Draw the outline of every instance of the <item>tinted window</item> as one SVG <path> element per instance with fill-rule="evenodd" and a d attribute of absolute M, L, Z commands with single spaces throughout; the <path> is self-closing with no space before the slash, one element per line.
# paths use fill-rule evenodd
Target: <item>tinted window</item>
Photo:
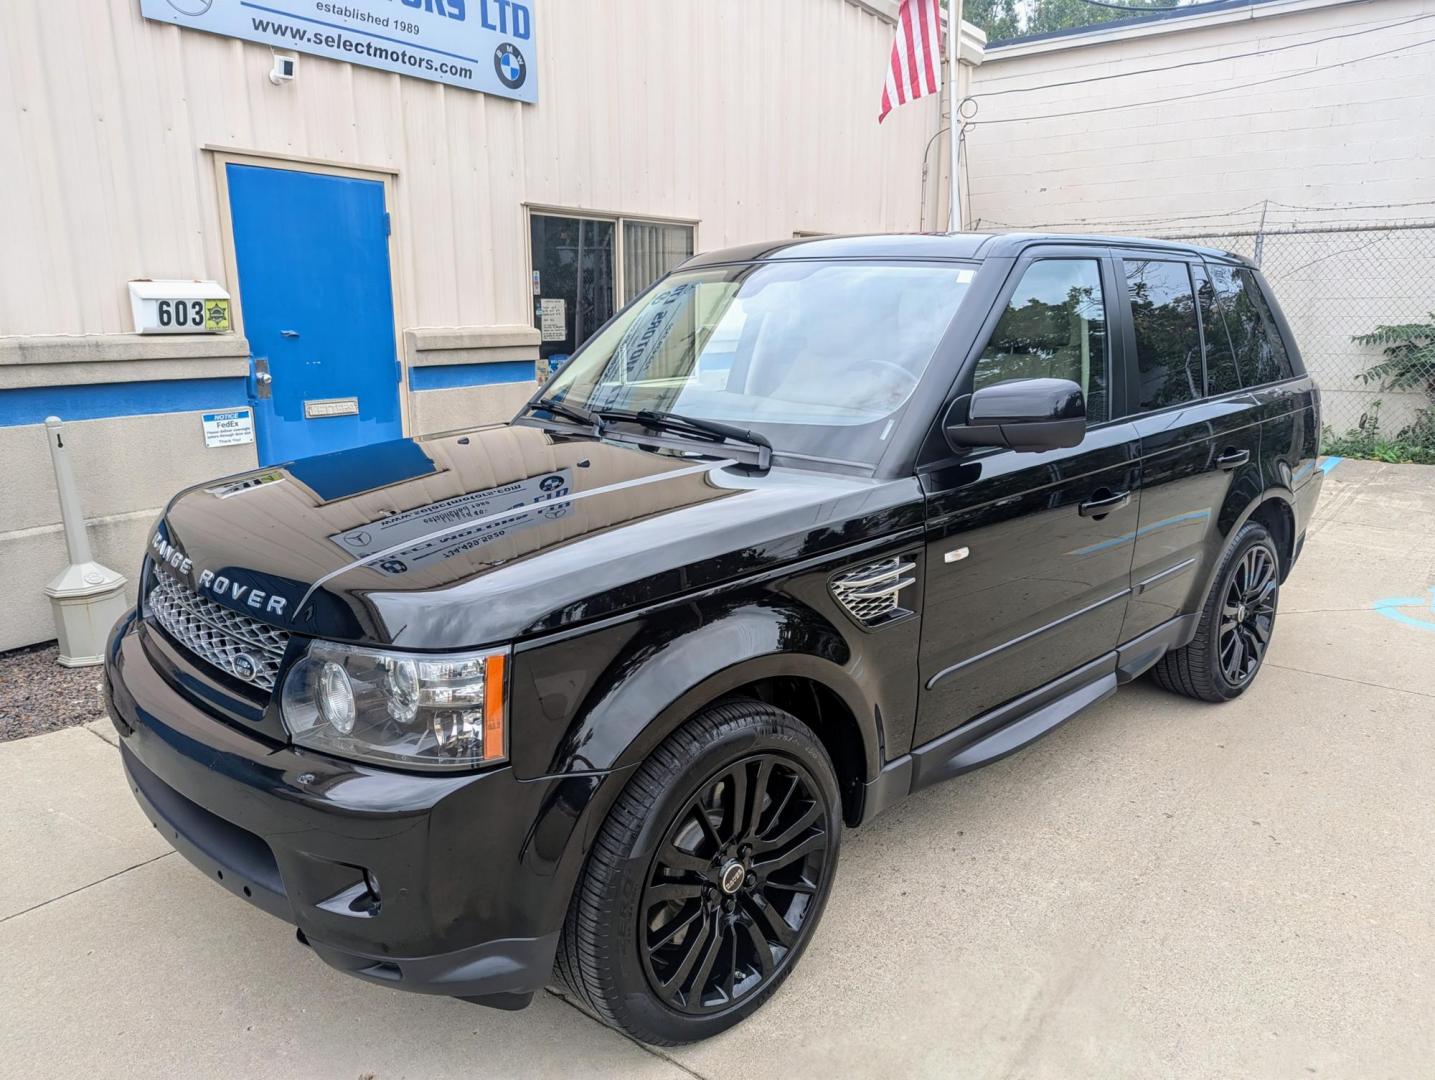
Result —
<path fill-rule="evenodd" d="M 1216 290 L 1204 266 L 1192 265 L 1192 272 L 1196 285 L 1196 293 L 1205 346 L 1207 393 L 1214 396 L 1240 389 L 1243 385 L 1222 314 L 1216 300 Z"/>
<path fill-rule="evenodd" d="M 541 282 L 542 293 L 534 296 L 534 326 L 543 328 L 540 357 L 565 359 L 614 314 L 615 230 L 614 222 L 535 214 L 529 219 L 534 282 Z"/>
<path fill-rule="evenodd" d="M 1026 270 L 979 360 L 974 373 L 974 389 L 1001 382 L 1031 378 L 1063 378 L 1078 383 L 1084 390 L 1089 423 L 1099 423 L 1107 418 L 1107 335 L 1099 263 L 1094 260 L 1038 260 Z"/>
<path fill-rule="evenodd" d="M 1136 344 L 1136 357 L 1139 376 L 1138 407 L 1141 411 L 1155 409 L 1203 397 L 1203 374 L 1194 298 L 1187 263 L 1150 260 L 1127 260 L 1125 266 Z"/>
<path fill-rule="evenodd" d="M 1217 299 L 1225 318 L 1238 370 L 1244 386 L 1256 386 L 1292 377 L 1291 362 L 1275 325 L 1274 318 L 1267 302 L 1250 270 L 1216 265 L 1212 273 Z"/>

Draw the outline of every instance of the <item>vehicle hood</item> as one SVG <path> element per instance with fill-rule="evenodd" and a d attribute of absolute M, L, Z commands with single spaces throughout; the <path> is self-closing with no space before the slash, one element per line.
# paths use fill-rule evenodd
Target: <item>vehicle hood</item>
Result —
<path fill-rule="evenodd" d="M 297 634 L 421 649 L 455 649 L 507 642 L 619 613 L 921 523 L 920 493 L 915 480 L 881 481 L 786 468 L 755 474 L 734 462 L 583 437 L 516 423 L 381 443 L 262 469 L 187 490 L 173 500 L 150 536 L 149 553 L 159 571 L 179 578 L 206 599 Z"/>

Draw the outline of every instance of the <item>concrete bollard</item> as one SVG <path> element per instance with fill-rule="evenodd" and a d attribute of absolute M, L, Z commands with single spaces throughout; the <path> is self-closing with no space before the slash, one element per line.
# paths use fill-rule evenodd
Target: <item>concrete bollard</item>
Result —
<path fill-rule="evenodd" d="M 50 598 L 59 645 L 58 663 L 69 668 L 101 664 L 108 632 L 127 609 L 124 593 L 126 577 L 94 561 L 89 543 L 73 471 L 67 455 L 60 418 L 51 416 L 45 422 L 55 476 L 69 560 L 67 567 L 47 584 L 45 591 Z"/>

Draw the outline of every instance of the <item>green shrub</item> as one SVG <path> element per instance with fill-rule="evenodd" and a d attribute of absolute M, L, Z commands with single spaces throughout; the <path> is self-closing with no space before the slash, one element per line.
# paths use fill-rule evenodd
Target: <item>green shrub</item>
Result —
<path fill-rule="evenodd" d="M 1380 401 L 1376 399 L 1368 413 L 1361 417 L 1360 425 L 1339 436 L 1327 425 L 1322 432 L 1322 453 L 1327 455 L 1376 460 L 1391 463 L 1435 464 L 1435 433 L 1432 429 L 1432 413 L 1427 409 L 1411 424 L 1392 437 L 1381 433 L 1379 423 Z"/>
<path fill-rule="evenodd" d="M 1392 436 L 1381 432 L 1379 417 L 1382 402 L 1377 398 L 1355 428 L 1338 436 L 1329 426 L 1323 430 L 1322 449 L 1325 454 L 1371 459 L 1395 463 L 1435 464 L 1435 379 L 1435 312 L 1431 312 L 1428 323 L 1415 323 L 1380 325 L 1369 333 L 1352 336 L 1352 340 L 1361 345 L 1381 347 L 1382 359 L 1366 368 L 1359 377 L 1367 384 L 1378 383 L 1381 390 L 1418 391 L 1424 394 L 1428 403 L 1411 421 Z"/>

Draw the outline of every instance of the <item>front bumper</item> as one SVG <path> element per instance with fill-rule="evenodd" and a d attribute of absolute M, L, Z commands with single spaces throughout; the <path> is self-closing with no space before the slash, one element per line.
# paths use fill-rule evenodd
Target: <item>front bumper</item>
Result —
<path fill-rule="evenodd" d="M 518 779 L 508 767 L 460 776 L 411 775 L 354 764 L 291 748 L 277 748 L 211 716 L 163 677 L 147 653 L 143 636 L 154 632 L 130 616 L 116 627 L 106 652 L 105 697 L 117 731 L 127 780 L 146 815 L 183 856 L 229 891 L 299 928 L 299 936 L 327 963 L 359 977 L 397 988 L 512 1004 L 547 983 L 566 906 L 585 847 L 579 825 L 603 776 Z"/>

